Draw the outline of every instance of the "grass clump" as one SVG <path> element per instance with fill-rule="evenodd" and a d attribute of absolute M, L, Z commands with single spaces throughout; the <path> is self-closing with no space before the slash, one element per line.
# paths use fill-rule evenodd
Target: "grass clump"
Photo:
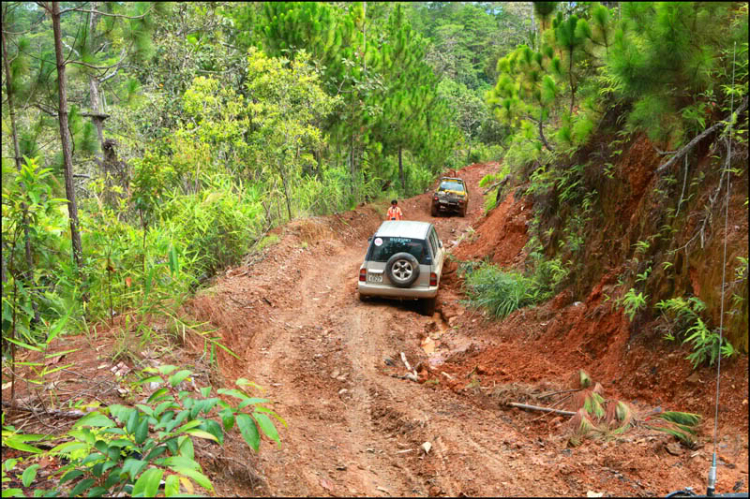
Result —
<path fill-rule="evenodd" d="M 517 272 L 506 272 L 491 264 L 484 264 L 467 273 L 466 278 L 468 301 L 471 306 L 486 308 L 494 317 L 502 319 L 517 309 L 537 303 L 536 283 L 531 279 Z"/>
<path fill-rule="evenodd" d="M 257 247 L 257 251 L 261 251 L 278 243 L 280 239 L 278 235 L 272 234 L 265 237 L 258 243 Z"/>
<path fill-rule="evenodd" d="M 492 264 L 486 263 L 476 266 L 459 266 L 466 276 L 466 288 L 469 305 L 477 307 L 486 308 L 495 318 L 502 319 L 517 309 L 537 304 L 553 297 L 560 284 L 567 277 L 568 272 L 564 265 L 558 260 L 545 260 L 540 257 L 534 261 L 527 275 L 516 271 L 505 271 Z"/>

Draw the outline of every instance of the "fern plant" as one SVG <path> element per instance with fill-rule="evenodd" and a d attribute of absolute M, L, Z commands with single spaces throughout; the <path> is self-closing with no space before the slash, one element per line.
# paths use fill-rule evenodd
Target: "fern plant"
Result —
<path fill-rule="evenodd" d="M 636 292 L 635 288 L 631 288 L 623 297 L 618 300 L 619 305 L 623 308 L 631 323 L 633 321 L 636 314 L 640 309 L 645 308 L 646 304 L 647 295 L 645 295 L 641 292 Z"/>
<path fill-rule="evenodd" d="M 725 338 L 721 338 L 719 334 L 714 331 L 708 329 L 706 325 L 700 318 L 696 318 L 695 324 L 687 330 L 688 336 L 684 339 L 683 344 L 690 343 L 692 347 L 693 352 L 687 356 L 695 368 L 708 361 L 709 366 L 713 366 L 719 355 L 729 358 L 735 355 L 736 351 L 729 341 Z"/>

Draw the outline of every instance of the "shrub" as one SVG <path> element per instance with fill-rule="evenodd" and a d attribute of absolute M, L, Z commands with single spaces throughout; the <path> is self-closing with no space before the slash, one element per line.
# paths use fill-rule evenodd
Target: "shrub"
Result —
<path fill-rule="evenodd" d="M 490 264 L 484 264 L 467 274 L 467 290 L 468 300 L 473 306 L 486 308 L 497 318 L 503 318 L 517 309 L 536 303 L 537 299 L 536 291 L 537 287 L 534 281 L 516 272 L 505 272 Z"/>
<path fill-rule="evenodd" d="M 211 276 L 215 271 L 238 262 L 260 230 L 263 211 L 259 201 L 249 198 L 241 187 L 234 192 L 230 189 L 225 190 L 205 191 L 199 194 L 182 196 L 175 196 L 167 202 L 161 213 L 176 241 L 187 241 L 184 250 L 185 254 L 195 257 L 189 271 L 194 276 Z"/>
<path fill-rule="evenodd" d="M 693 352 L 686 357 L 693 364 L 694 368 L 708 361 L 709 365 L 713 365 L 720 354 L 728 359 L 737 353 L 732 344 L 725 337 L 721 341 L 718 333 L 709 329 L 708 324 L 701 319 L 700 314 L 707 306 L 697 297 L 684 298 L 680 297 L 660 301 L 656 306 L 662 313 L 670 329 L 663 337 L 671 342 L 682 336 L 684 344 L 690 342 Z"/>
<path fill-rule="evenodd" d="M 685 357 L 692 362 L 694 369 L 708 360 L 709 366 L 713 365 L 720 354 L 727 359 L 738 353 L 726 338 L 720 338 L 719 334 L 714 331 L 709 330 L 704 322 L 698 317 L 694 324 L 687 331 L 687 337 L 683 340 L 683 344 L 690 343 L 694 352 Z"/>
<path fill-rule="evenodd" d="M 633 321 L 636 314 L 640 309 L 645 308 L 647 295 L 645 295 L 641 292 L 636 292 L 634 288 L 631 288 L 623 297 L 618 300 L 618 304 L 623 308 L 631 323 Z"/>
<path fill-rule="evenodd" d="M 691 297 L 687 299 L 680 297 L 670 299 L 661 301 L 656 305 L 656 309 L 660 311 L 662 315 L 669 325 L 671 330 L 665 334 L 665 339 L 674 340 L 676 336 L 683 334 L 694 320 L 701 318 L 699 314 L 707 307 L 698 297 Z"/>
<path fill-rule="evenodd" d="M 168 497 L 194 493 L 194 483 L 212 493 L 213 485 L 195 458 L 193 438 L 201 438 L 223 445 L 226 433 L 236 426 L 248 446 L 258 452 L 262 434 L 280 445 L 280 438 L 271 417 L 286 425 L 283 419 L 273 411 L 263 406 L 269 400 L 249 396 L 243 389 L 247 386 L 258 386 L 244 379 L 236 380 L 237 388 L 217 390 L 216 394 L 238 399 L 238 405 L 230 404 L 218 397 L 211 397 L 212 387 L 201 387 L 199 398 L 182 388 L 192 375 L 192 371 L 167 365 L 143 370 L 151 375 L 138 380 L 137 386 L 150 385 L 156 388 L 144 404 L 138 404 L 135 408 L 116 405 L 92 412 L 79 419 L 66 434 L 73 439 L 53 448 L 44 454 L 64 457 L 68 462 L 57 471 L 60 477 L 58 490 L 34 490 L 34 496 L 54 496 L 61 492 L 69 496 L 86 495 L 90 497 L 123 495 L 156 497 L 164 477 L 164 495 Z M 27 444 L 44 438 L 36 435 L 19 435 L 15 428 L 3 426 L 3 444 L 24 451 L 38 454 L 42 450 Z M 34 480 L 38 466 L 32 465 L 23 472 L 22 481 L 27 488 Z M 17 462 L 3 462 L 3 483 Z M 11 489 L 2 495 L 24 495 L 20 489 Z M 68 491 L 63 486 L 75 482 Z"/>
<path fill-rule="evenodd" d="M 544 301 L 553 297 L 556 293 L 561 283 L 567 278 L 569 271 L 559 258 L 545 260 L 543 256 L 539 253 L 533 253 L 531 256 L 533 261 L 534 269 L 533 280 L 536 286 L 536 291 L 538 295 L 538 301 Z"/>

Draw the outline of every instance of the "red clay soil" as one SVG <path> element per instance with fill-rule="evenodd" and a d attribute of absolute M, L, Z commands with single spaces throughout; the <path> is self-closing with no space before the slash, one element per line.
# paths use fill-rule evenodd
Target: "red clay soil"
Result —
<path fill-rule="evenodd" d="M 503 266 L 511 266 L 516 265 L 524 261 L 526 255 L 522 252 L 527 240 L 527 226 L 529 221 L 533 216 L 532 204 L 525 198 L 520 202 L 514 202 L 515 192 L 509 192 L 501 203 L 475 224 L 475 232 L 453 252 L 454 256 L 460 260 L 479 260 L 487 258 L 493 263 Z"/>
<path fill-rule="evenodd" d="M 220 495 L 287 496 L 586 496 L 588 492 L 613 496 L 655 496 L 689 486 L 704 491 L 712 447 L 708 442 L 713 426 L 713 370 L 704 368 L 691 373 L 684 351 L 642 331 L 631 332 L 628 320 L 605 299 L 616 284 L 616 272 L 606 275 L 583 302 L 574 302 L 569 291 L 536 308 L 518 310 L 501 322 L 490 322 L 483 313 L 465 308 L 455 261 L 447 264 L 435 316 L 423 317 L 413 303 L 382 300 L 359 302 L 356 292 L 357 275 L 370 237 L 385 216 L 386 202 L 333 216 L 298 220 L 277 231 L 280 241 L 224 274 L 185 307 L 187 313 L 215 328 L 240 359 L 220 353 L 221 369 L 207 374 L 217 388 L 242 376 L 265 387 L 264 395 L 289 426 L 280 430 L 282 445 L 278 448 L 266 441 L 256 456 L 235 435 L 227 438 L 226 447 L 195 450 Z M 580 368 L 605 387 L 606 396 L 623 399 L 643 411 L 654 408 L 698 412 L 707 417 L 698 435 L 698 448 L 688 449 L 667 434 L 638 428 L 612 439 L 588 439 L 575 448 L 568 444 L 571 429 L 565 417 L 508 409 L 506 401 L 535 402 L 542 392 L 570 389 Z M 458 171 L 470 187 L 471 197 L 467 217 L 430 217 L 430 192 L 399 202 L 407 219 L 433 221 L 444 244 L 460 259 L 490 258 L 503 265 L 521 265 L 530 205 L 510 195 L 485 218 L 479 179 L 497 170 L 497 164 L 475 164 Z M 722 365 L 722 392 L 719 410 L 720 445 L 719 492 L 748 491 L 747 356 Z M 200 365 L 203 346 L 187 341 L 186 350 L 163 352 Z M 410 380 L 401 354 L 418 374 L 419 383 Z"/>

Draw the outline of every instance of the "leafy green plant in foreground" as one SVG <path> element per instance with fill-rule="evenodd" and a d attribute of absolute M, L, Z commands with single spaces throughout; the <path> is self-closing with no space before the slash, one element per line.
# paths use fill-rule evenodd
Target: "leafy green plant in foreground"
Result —
<path fill-rule="evenodd" d="M 140 379 L 136 384 L 156 388 L 145 403 L 130 407 L 112 405 L 100 411 L 94 411 L 81 418 L 66 435 L 74 439 L 54 447 L 47 454 L 65 458 L 69 463 L 60 468 L 60 487 L 77 481 L 71 490 L 35 491 L 35 495 L 55 496 L 59 492 L 71 496 L 111 496 L 123 493 L 136 497 L 153 497 L 159 492 L 163 482 L 163 492 L 166 497 L 195 492 L 195 484 L 211 492 L 214 487 L 196 460 L 193 438 L 203 438 L 223 445 L 225 434 L 236 426 L 248 446 L 257 452 L 260 446 L 261 434 L 280 444 L 280 438 L 272 417 L 286 425 L 285 421 L 272 410 L 263 406 L 269 400 L 249 396 L 242 387 L 256 385 L 244 379 L 236 380 L 237 388 L 217 390 L 216 394 L 228 396 L 240 400 L 237 405 L 230 404 L 218 397 L 211 397 L 212 387 L 204 387 L 199 390 L 200 397 L 193 397 L 194 393 L 183 388 L 193 374 L 189 369 L 179 370 L 175 365 L 144 369 L 149 376 Z M 31 452 L 38 450 L 25 443 L 37 439 L 18 435 L 12 427 L 3 427 L 3 445 Z M 24 472 L 22 479 L 24 486 L 29 486 L 35 478 L 36 470 L 33 465 Z M 23 496 L 21 489 L 11 489 L 2 495 Z M 11 470 L 16 463 L 3 463 L 4 482 L 6 469 Z"/>
<path fill-rule="evenodd" d="M 737 352 L 731 343 L 725 338 L 720 341 L 719 333 L 709 329 L 706 322 L 700 317 L 700 313 L 706 308 L 706 304 L 696 297 L 685 298 L 679 297 L 658 302 L 656 306 L 662 313 L 667 322 L 670 329 L 663 337 L 670 341 L 675 341 L 678 337 L 683 339 L 682 344 L 690 342 L 693 352 L 686 357 L 692 363 L 694 368 L 708 361 L 709 365 L 713 365 L 720 354 L 727 359 L 734 356 Z"/>

